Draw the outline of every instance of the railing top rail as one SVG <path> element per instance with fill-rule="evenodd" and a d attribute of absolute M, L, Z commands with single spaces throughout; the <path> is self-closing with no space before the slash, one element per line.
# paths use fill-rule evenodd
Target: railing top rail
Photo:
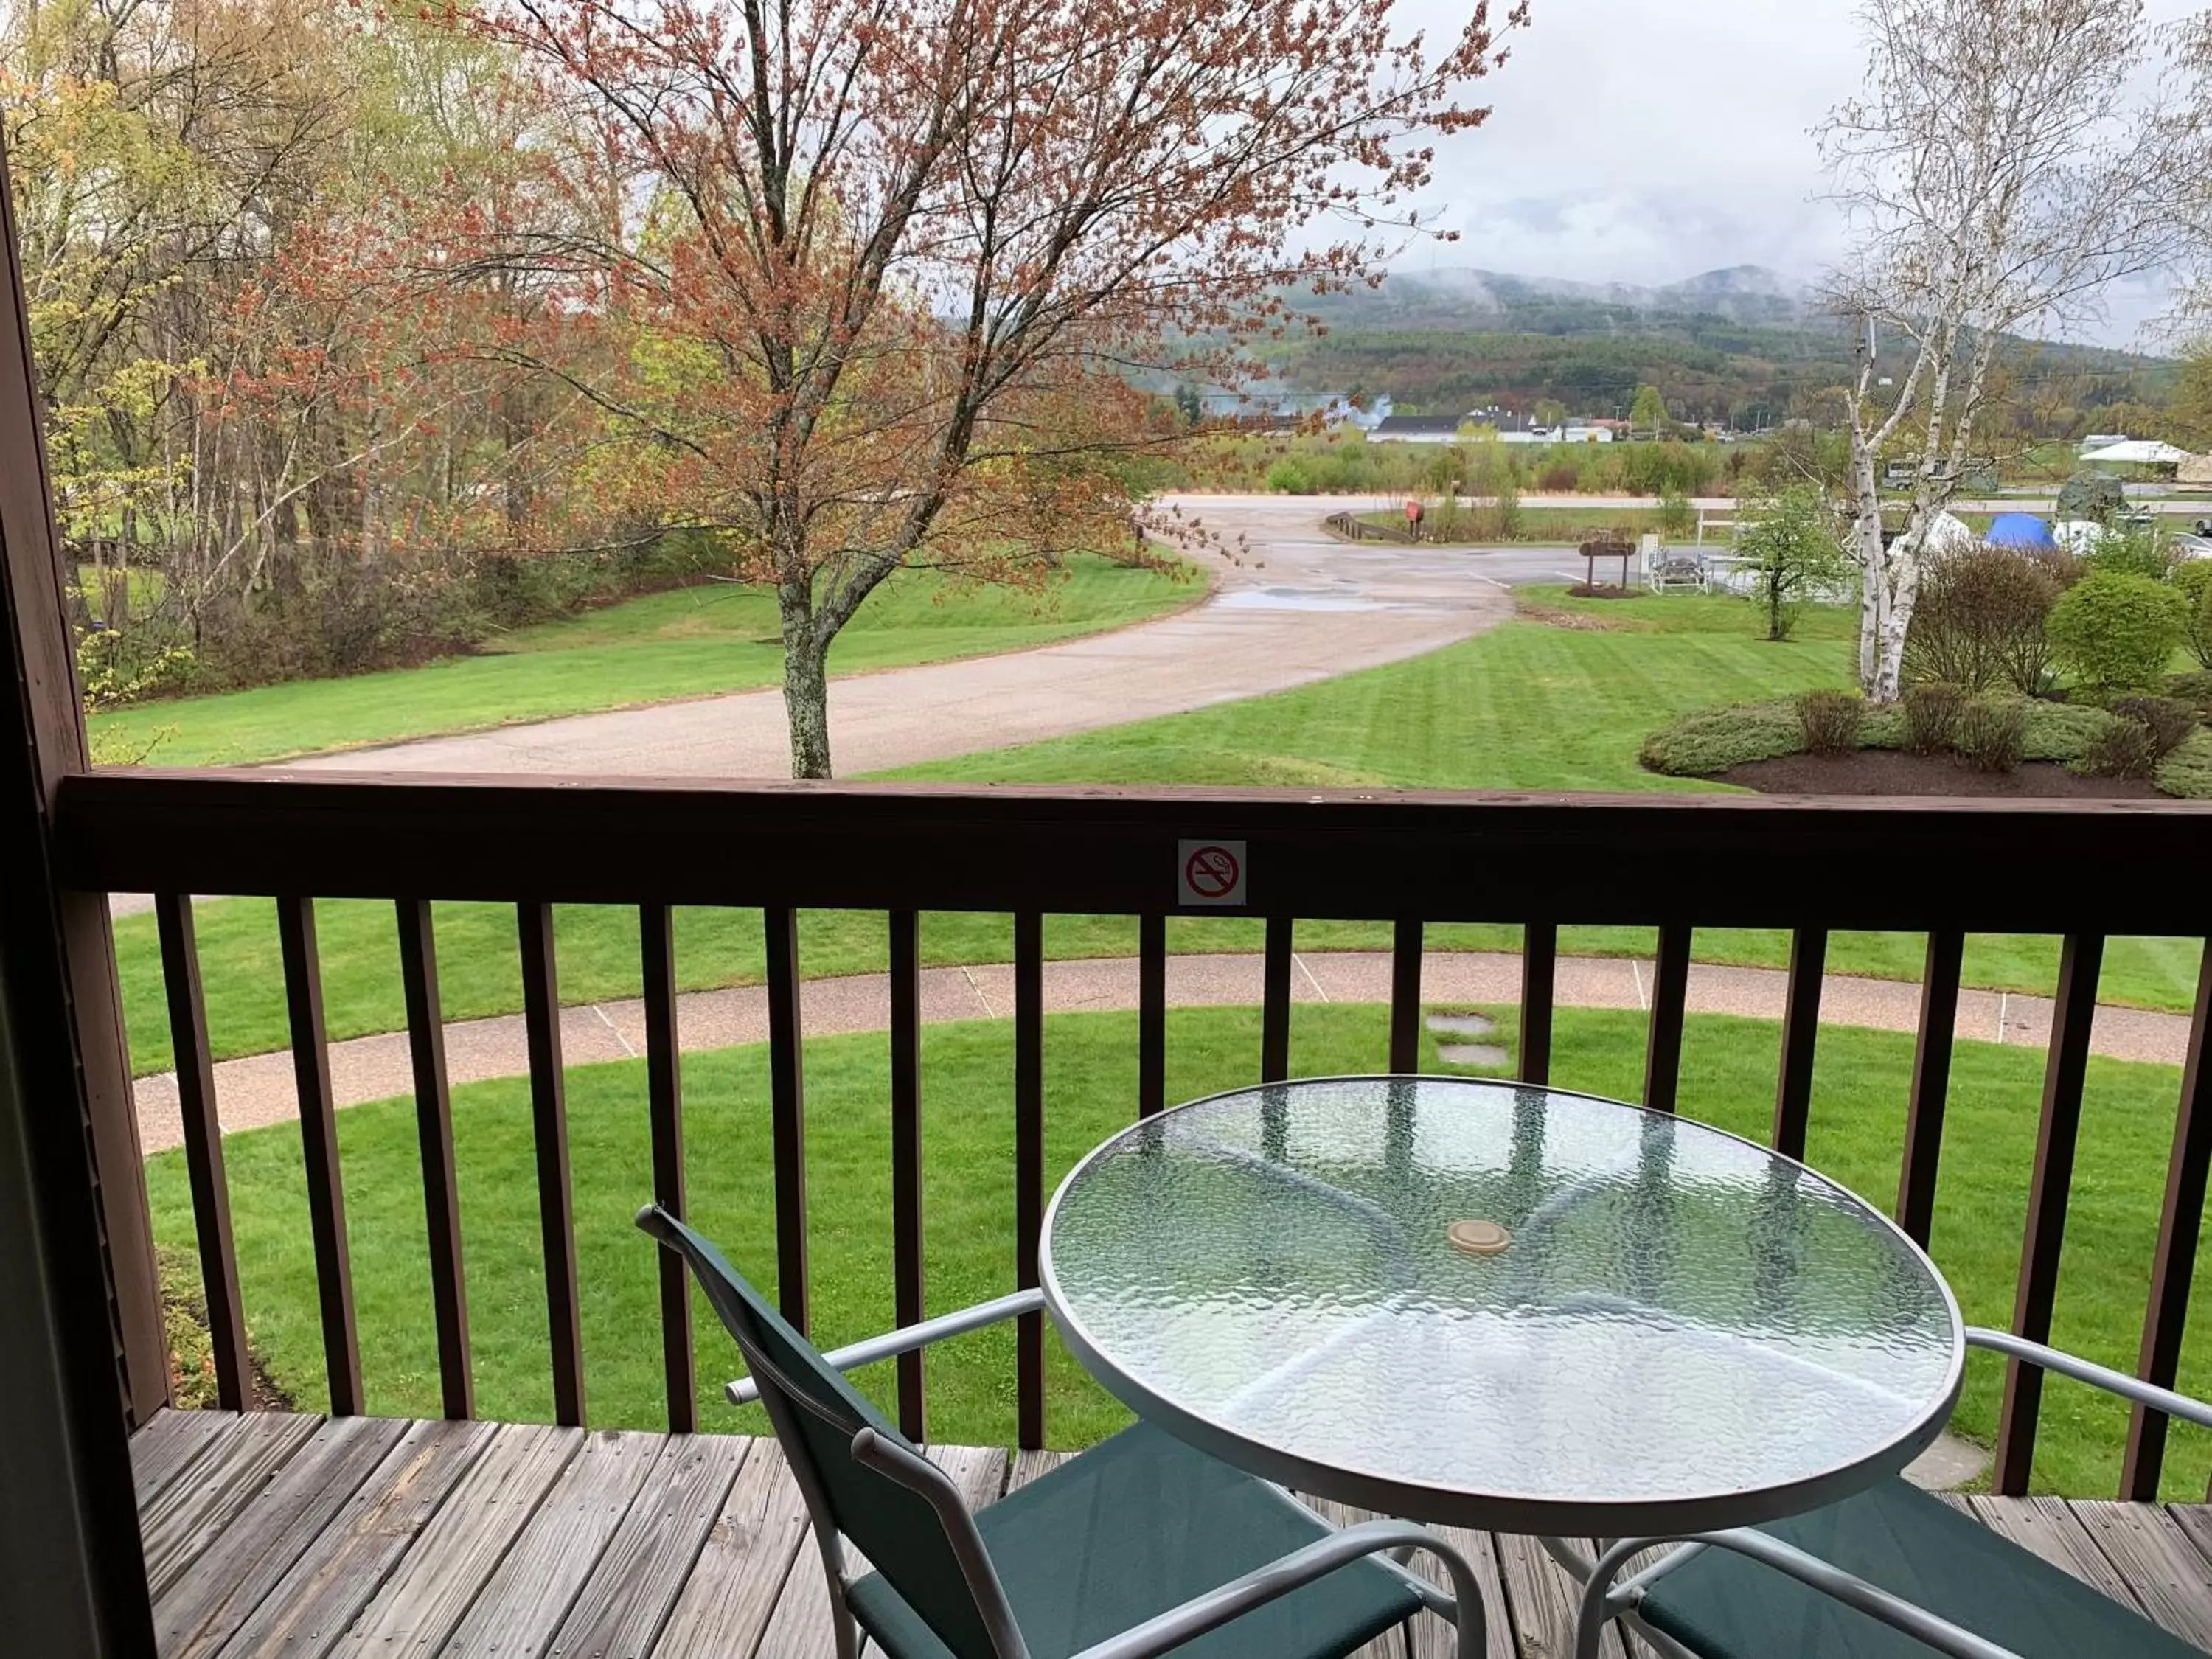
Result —
<path fill-rule="evenodd" d="M 1181 851 L 1188 841 L 1245 842 L 1245 914 L 1631 923 L 1692 919 L 1699 924 L 2197 935 L 2212 929 L 2212 884 L 2200 875 L 2212 843 L 2212 803 L 2141 800 L 2013 801 L 1663 793 L 1613 795 L 1091 786 L 1010 787 L 264 771 L 248 773 L 134 770 L 74 775 L 59 787 L 57 826 L 65 880 L 88 890 L 749 904 L 829 908 L 1144 912 L 1176 909 Z"/>

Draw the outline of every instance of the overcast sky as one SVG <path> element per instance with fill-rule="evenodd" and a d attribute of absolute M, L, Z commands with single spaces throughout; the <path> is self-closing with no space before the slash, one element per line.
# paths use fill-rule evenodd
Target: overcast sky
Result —
<path fill-rule="evenodd" d="M 1860 83 L 1864 56 L 1850 0 L 1532 0 L 1533 25 L 1515 36 L 1511 61 L 1482 86 L 1495 111 L 1489 125 L 1442 149 L 1437 197 L 1459 242 L 1408 252 L 1404 266 L 1468 265 L 1528 275 L 1656 285 L 1730 264 L 1760 264 L 1801 281 L 1814 282 L 1840 252 L 1837 210 L 1814 198 L 1822 181 L 1810 128 Z M 2161 309 L 2162 293 L 2140 289 L 2114 297 L 2102 336 L 2114 344 L 2132 343 L 2142 321 Z M 1408 11 L 1440 20 L 1465 11 L 1449 0 L 1412 0 Z M 2204 0 L 2150 0 L 2154 21 L 2182 16 Z"/>

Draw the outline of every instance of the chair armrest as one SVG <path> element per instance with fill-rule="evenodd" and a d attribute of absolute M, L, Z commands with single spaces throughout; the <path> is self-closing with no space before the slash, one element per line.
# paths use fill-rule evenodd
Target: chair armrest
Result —
<path fill-rule="evenodd" d="M 1650 1536 L 1620 1540 L 1603 1552 L 1583 1589 L 1576 1638 L 1575 1659 L 1597 1659 L 1604 1627 L 1613 1617 L 1632 1611 L 1644 1580 L 1633 1580 L 1617 1593 L 1609 1589 L 1612 1581 L 1632 1557 L 1656 1545 L 1674 1542 L 1726 1548 L 1757 1561 L 1906 1634 L 1950 1659 L 2023 1659 L 2019 1655 L 1781 1540 L 1750 1528 L 1717 1532 Z"/>
<path fill-rule="evenodd" d="M 1401 1549 L 1424 1549 L 1443 1563 L 1453 1583 L 1457 1659 L 1482 1659 L 1486 1652 L 1486 1622 L 1480 1584 L 1464 1557 L 1443 1538 L 1412 1522 L 1380 1520 L 1346 1528 L 1082 1651 L 1074 1659 L 1152 1659 L 1361 1559 Z"/>
<path fill-rule="evenodd" d="M 842 1347 L 823 1356 L 828 1364 L 842 1372 L 872 1363 L 920 1349 L 943 1340 L 1044 1309 L 1042 1291 L 1032 1288 L 933 1318 Z M 726 1395 L 732 1405 L 745 1406 L 759 1398 L 758 1386 L 750 1377 L 726 1383 Z"/>
<path fill-rule="evenodd" d="M 2212 1406 L 2087 1360 L 2002 1331 L 1970 1327 L 1964 1332 L 1967 1345 L 2001 1353 L 2126 1398 L 2161 1413 L 2204 1427 L 2212 1427 Z"/>

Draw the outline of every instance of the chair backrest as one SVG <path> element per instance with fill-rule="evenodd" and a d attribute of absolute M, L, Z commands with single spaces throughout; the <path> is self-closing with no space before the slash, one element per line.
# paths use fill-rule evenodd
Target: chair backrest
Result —
<path fill-rule="evenodd" d="M 780 1443 L 806 1497 L 829 1571 L 842 1582 L 844 1568 L 836 1534 L 851 1540 L 959 1659 L 1013 1659 L 991 1633 L 994 1621 L 1011 1631 L 1012 1620 L 985 1560 L 981 1593 L 996 1602 L 988 1611 L 979 1604 L 975 1568 L 981 1547 L 950 1481 L 927 1464 L 913 1473 L 937 1483 L 939 1501 L 954 1509 L 965 1547 L 957 1547 L 945 1514 L 917 1489 L 859 1461 L 854 1442 L 865 1430 L 920 1465 L 914 1446 L 743 1278 L 708 1240 L 656 1206 L 637 1216 L 639 1226 L 684 1256 L 744 1358 Z"/>

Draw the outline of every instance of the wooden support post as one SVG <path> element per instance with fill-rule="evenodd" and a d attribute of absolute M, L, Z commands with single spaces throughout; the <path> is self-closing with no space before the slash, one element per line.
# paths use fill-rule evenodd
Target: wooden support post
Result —
<path fill-rule="evenodd" d="M 399 899 L 395 905 L 416 1104 L 419 1148 L 424 1192 L 429 1273 L 439 1358 L 443 1413 L 448 1419 L 465 1420 L 474 1417 L 473 1387 L 450 1096 L 432 911 L 427 900 Z"/>
<path fill-rule="evenodd" d="M 926 1319 L 921 1068 L 920 979 L 918 915 L 911 910 L 890 915 L 890 1081 L 895 1322 L 900 1328 L 917 1324 Z M 896 1364 L 900 1431 L 917 1443 L 927 1439 L 924 1353 L 917 1350 L 899 1356 Z"/>
<path fill-rule="evenodd" d="M 641 983 L 646 1025 L 648 1108 L 655 1204 L 680 1220 L 687 1214 L 672 912 L 667 905 L 646 905 L 640 911 Z M 690 1433 L 696 1428 L 696 1407 L 690 1285 L 686 1265 L 677 1251 L 659 1250 L 659 1295 L 667 1417 L 671 1433 Z"/>
<path fill-rule="evenodd" d="M 580 1297 L 568 1146 L 553 915 L 547 903 L 525 902 L 517 906 L 541 1228 L 541 1242 L 549 1320 L 555 1420 L 564 1425 L 581 1425 L 586 1419 Z"/>
<path fill-rule="evenodd" d="M 1015 1161 L 1016 1288 L 1030 1289 L 1040 1284 L 1040 1253 L 1045 1193 L 1043 1060 L 1042 917 L 1036 912 L 1023 912 L 1014 918 Z M 1018 1446 L 1024 1449 L 1040 1449 L 1045 1445 L 1046 1419 L 1043 1316 L 1034 1312 L 1019 1317 L 1017 1332 Z"/>
<path fill-rule="evenodd" d="M 362 1385 L 331 1084 L 312 898 L 289 896 L 277 900 L 277 914 L 301 1128 L 309 1218 L 315 1259 L 331 1413 L 333 1416 L 357 1415 L 362 1409 Z"/>
<path fill-rule="evenodd" d="M 2014 1334 L 2036 1343 L 2047 1343 L 2051 1332 L 2104 941 L 2099 935 L 2069 934 L 2063 941 L 2013 1328 Z M 2044 1372 L 2015 1358 L 2008 1360 L 1992 1480 L 1993 1490 L 2002 1496 L 2021 1496 L 2028 1492 Z"/>
<path fill-rule="evenodd" d="M 779 1309 L 786 1321 L 804 1335 L 809 1329 L 810 1304 L 803 1052 L 797 911 L 787 908 L 769 908 L 763 914 L 767 987 Z"/>

